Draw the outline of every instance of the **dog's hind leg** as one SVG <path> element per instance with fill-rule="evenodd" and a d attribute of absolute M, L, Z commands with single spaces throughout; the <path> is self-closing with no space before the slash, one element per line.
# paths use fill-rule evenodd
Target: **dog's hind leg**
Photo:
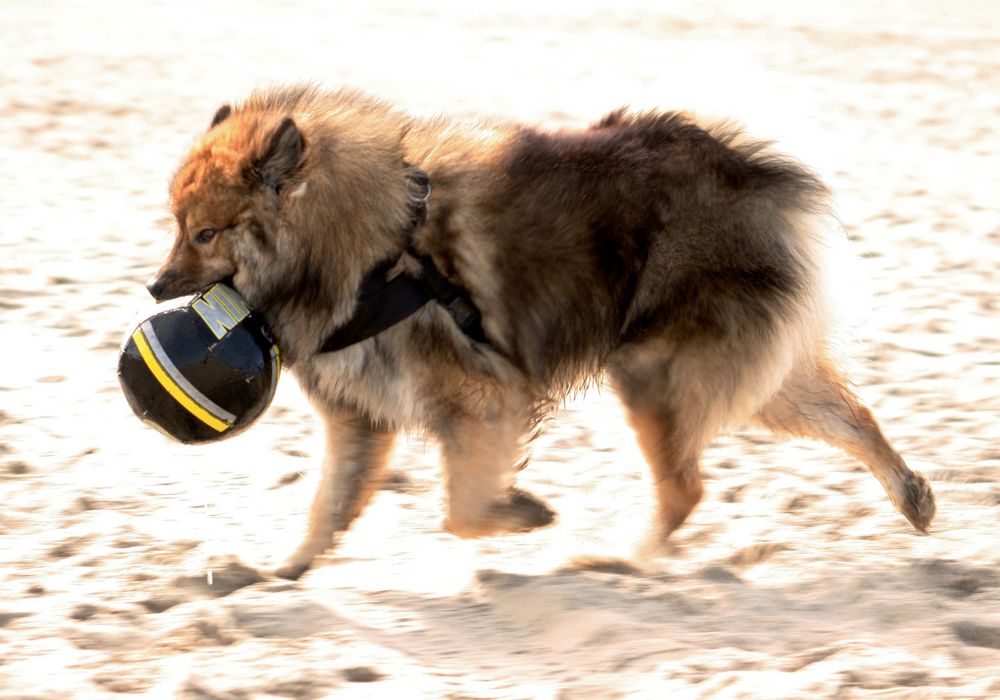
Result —
<path fill-rule="evenodd" d="M 678 408 L 667 402 L 638 400 L 631 396 L 625 403 L 627 418 L 636 435 L 638 443 L 651 469 L 657 500 L 658 510 L 653 534 L 658 544 L 666 540 L 687 518 L 701 500 L 703 492 L 699 461 L 702 445 L 685 434 L 684 418 Z"/>
<path fill-rule="evenodd" d="M 842 449 L 865 465 L 883 486 L 894 506 L 921 532 L 926 532 L 936 510 L 934 494 L 925 476 L 910 470 L 882 433 L 875 418 L 847 386 L 847 380 L 827 363 L 820 360 L 817 364 L 803 365 L 794 370 L 776 396 L 759 411 L 755 419 L 774 432 L 819 439 Z"/>
<path fill-rule="evenodd" d="M 512 532 L 522 532 L 545 526 L 554 521 L 555 514 L 542 500 L 512 485 L 522 455 L 523 421 L 501 413 L 489 419 L 469 416 L 453 417 L 439 434 L 444 465 L 447 514 L 443 529 L 461 537 L 479 537 Z"/>
<path fill-rule="evenodd" d="M 347 411 L 333 411 L 325 415 L 327 444 L 322 477 L 312 505 L 307 535 L 299 547 L 276 573 L 283 578 L 297 579 L 309 568 L 314 558 L 333 547 L 335 535 L 346 530 L 367 504 L 378 485 L 393 443 L 394 433 L 377 426 L 365 416 Z"/>
<path fill-rule="evenodd" d="M 699 464 L 701 453 L 714 437 L 726 428 L 744 421 L 778 389 L 791 363 L 790 347 L 779 333 L 762 332 L 754 319 L 746 320 L 735 314 L 736 322 L 718 328 L 726 332 L 698 338 L 663 335 L 623 346 L 611 357 L 608 368 L 610 380 L 625 408 L 627 418 L 636 435 L 638 443 L 651 469 L 658 508 L 651 545 L 664 544 L 671 533 L 682 524 L 704 495 Z"/>
<path fill-rule="evenodd" d="M 692 389 L 684 379 L 673 376 L 671 357 L 666 353 L 660 354 L 655 345 L 649 348 L 629 349 L 614 358 L 610 370 L 610 379 L 625 409 L 627 419 L 635 434 L 640 448 L 651 469 L 657 504 L 657 510 L 652 535 L 654 546 L 663 545 L 674 530 L 681 526 L 702 498 L 703 490 L 699 461 L 701 452 L 719 428 L 718 412 Z"/>

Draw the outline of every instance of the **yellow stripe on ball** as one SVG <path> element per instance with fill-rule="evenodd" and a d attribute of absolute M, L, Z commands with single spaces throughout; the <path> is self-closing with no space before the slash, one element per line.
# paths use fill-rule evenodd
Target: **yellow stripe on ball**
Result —
<path fill-rule="evenodd" d="M 173 380 L 163 368 L 152 351 L 141 329 L 136 329 L 132 336 L 141 356 L 154 376 L 168 393 L 184 408 L 204 423 L 219 432 L 223 432 L 229 428 L 229 424 L 218 419 L 199 405 L 181 389 L 179 385 Z"/>

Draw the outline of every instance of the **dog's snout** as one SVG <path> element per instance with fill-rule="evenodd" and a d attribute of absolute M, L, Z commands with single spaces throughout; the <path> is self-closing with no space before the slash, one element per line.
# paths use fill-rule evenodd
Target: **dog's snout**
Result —
<path fill-rule="evenodd" d="M 169 282 L 169 275 L 165 274 L 159 274 L 153 276 L 146 284 L 146 289 L 157 302 L 165 301 L 167 297 L 165 293 L 167 285 Z"/>

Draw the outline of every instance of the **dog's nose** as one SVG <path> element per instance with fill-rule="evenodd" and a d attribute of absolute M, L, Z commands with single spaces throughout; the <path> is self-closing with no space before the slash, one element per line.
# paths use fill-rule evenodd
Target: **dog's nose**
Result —
<path fill-rule="evenodd" d="M 155 300 L 159 302 L 164 300 L 164 291 L 169 277 L 165 274 L 163 275 L 154 275 L 146 284 L 146 289 Z"/>

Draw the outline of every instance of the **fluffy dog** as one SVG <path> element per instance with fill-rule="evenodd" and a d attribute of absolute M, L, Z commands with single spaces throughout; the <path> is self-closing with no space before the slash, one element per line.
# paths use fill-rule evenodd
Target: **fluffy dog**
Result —
<path fill-rule="evenodd" d="M 831 358 L 829 292 L 824 266 L 829 215 L 827 189 L 807 168 L 730 129 L 704 126 L 682 112 L 613 112 L 587 130 L 548 132 L 513 123 L 415 119 L 359 92 L 295 87 L 255 93 L 241 105 L 221 108 L 173 178 L 170 195 L 178 233 L 168 260 L 147 287 L 159 300 L 190 293 L 226 279 L 270 322 L 287 364 L 327 425 L 327 452 L 306 538 L 278 574 L 295 579 L 348 528 L 375 490 L 397 431 L 418 428 L 440 440 L 447 497 L 446 529 L 466 538 L 548 525 L 555 516 L 545 503 L 513 485 L 528 439 L 541 417 L 570 390 L 605 379 L 615 388 L 651 469 L 657 497 L 656 536 L 662 540 L 683 523 L 703 495 L 698 456 L 713 437 L 728 426 L 753 421 L 777 432 L 817 438 L 843 449 L 873 472 L 898 510 L 919 530 L 926 531 L 936 508 L 927 480 L 907 467 Z M 468 333 L 444 304 L 434 301 L 373 336 L 334 351 L 322 351 L 327 339 L 354 318 L 374 270 L 419 280 L 428 266 L 478 312 L 480 333 Z"/>

